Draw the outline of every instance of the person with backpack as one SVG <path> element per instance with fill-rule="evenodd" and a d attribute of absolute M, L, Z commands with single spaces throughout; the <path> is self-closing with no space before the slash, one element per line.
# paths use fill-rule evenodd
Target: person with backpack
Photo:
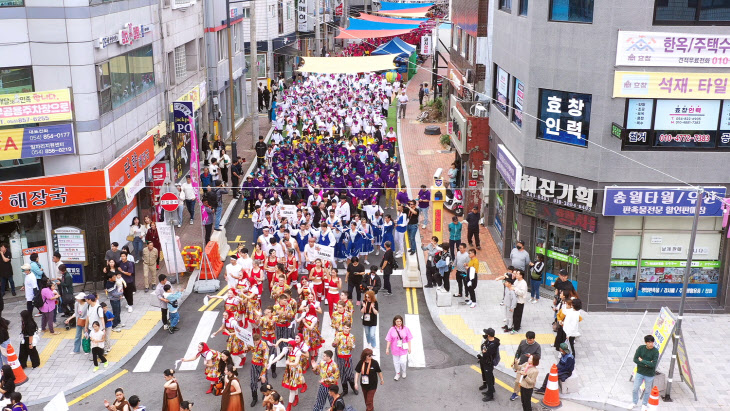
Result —
<path fill-rule="evenodd" d="M 31 312 L 27 310 L 23 310 L 20 314 L 21 320 L 21 329 L 22 341 L 20 345 L 19 356 L 20 366 L 26 369 L 28 357 L 30 357 L 32 367 L 37 368 L 40 364 L 40 359 L 36 344 L 37 344 L 36 335 L 38 328 L 37 324 L 33 318 Z"/>
<path fill-rule="evenodd" d="M 69 273 L 65 264 L 62 264 L 57 267 L 61 273 L 60 283 L 61 293 L 61 308 L 63 311 L 62 317 L 69 317 L 73 312 L 74 307 L 73 282 L 73 276 Z"/>
<path fill-rule="evenodd" d="M 542 282 L 543 273 L 545 269 L 544 256 L 538 253 L 536 262 L 530 264 L 531 266 L 530 280 L 531 284 L 531 303 L 538 303 L 540 296 L 540 286 Z"/>
<path fill-rule="evenodd" d="M 331 385 L 328 390 L 329 390 L 329 394 L 332 400 L 332 405 L 329 411 L 344 411 L 346 408 L 344 401 L 339 394 L 339 385 Z"/>
<path fill-rule="evenodd" d="M 484 341 L 481 346 L 481 353 L 477 357 L 479 360 L 482 376 L 483 383 L 478 389 L 487 391 L 483 393 L 484 396 L 482 401 L 487 402 L 494 400 L 495 386 L 494 368 L 498 365 L 501 360 L 499 351 L 500 339 L 495 337 L 495 331 L 492 327 L 484 330 Z"/>

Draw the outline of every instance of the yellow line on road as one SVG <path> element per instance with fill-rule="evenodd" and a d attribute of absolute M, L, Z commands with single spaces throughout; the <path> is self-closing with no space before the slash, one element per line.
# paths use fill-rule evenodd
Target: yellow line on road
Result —
<path fill-rule="evenodd" d="M 500 380 L 495 378 L 495 383 L 500 386 L 502 387 L 511 393 L 515 393 L 514 392 L 513 386 L 511 386 L 505 383 Z M 481 374 L 481 369 L 478 367 L 472 364 L 471 369 Z M 531 402 L 535 403 L 539 403 L 539 400 L 535 398 L 531 398 Z"/>
<path fill-rule="evenodd" d="M 406 291 L 407 309 L 408 314 L 413 314 L 412 306 L 411 303 L 411 299 L 410 288 L 407 288 Z"/>
<path fill-rule="evenodd" d="M 216 305 L 222 300 L 218 299 L 212 299 L 210 300 L 208 305 L 203 305 L 200 309 L 199 307 L 199 312 L 206 311 L 206 309 L 210 308 L 211 306 Z M 217 296 L 221 296 L 226 293 L 228 289 L 228 285 L 226 285 L 221 291 L 217 293 Z"/>
<path fill-rule="evenodd" d="M 241 213 L 240 211 L 238 219 L 243 219 L 245 214 L 245 210 L 241 210 Z"/>
<path fill-rule="evenodd" d="M 415 288 L 411 288 L 412 297 L 413 313 L 413 314 L 417 315 L 419 314 L 418 305 L 417 291 Z"/>
<path fill-rule="evenodd" d="M 210 305 L 206 310 L 207 311 L 211 311 L 217 307 L 223 300 L 219 299 L 216 300 L 216 301 L 211 304 Z"/>
<path fill-rule="evenodd" d="M 127 373 L 128 373 L 128 370 L 124 369 L 119 372 L 110 378 L 109 378 L 102 382 L 93 389 L 85 393 L 71 401 L 67 402 L 67 406 L 71 406 L 77 403 L 94 394 L 107 386 Z"/>

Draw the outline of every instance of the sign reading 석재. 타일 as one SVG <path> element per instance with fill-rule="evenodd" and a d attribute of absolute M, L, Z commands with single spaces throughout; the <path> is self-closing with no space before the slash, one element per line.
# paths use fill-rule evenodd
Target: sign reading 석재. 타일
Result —
<path fill-rule="evenodd" d="M 60 121 L 69 121 L 73 119 L 73 114 L 71 102 L 71 97 L 69 89 L 59 89 L 61 90 L 41 91 L 25 93 L 4 94 L 0 95 L 0 126 L 17 125 L 36 123 L 42 123 Z"/>
<path fill-rule="evenodd" d="M 616 71 L 614 79 L 613 98 L 639 98 L 694 99 L 726 99 L 728 95 L 728 81 L 730 77 L 730 73 L 683 73 L 661 72 L 636 72 Z"/>

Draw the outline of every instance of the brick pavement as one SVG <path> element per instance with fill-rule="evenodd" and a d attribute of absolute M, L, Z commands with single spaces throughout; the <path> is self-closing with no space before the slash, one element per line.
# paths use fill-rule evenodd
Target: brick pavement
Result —
<path fill-rule="evenodd" d="M 571 400 L 603 409 L 626 409 L 630 406 L 632 383 L 628 381 L 633 368 L 633 352 L 643 341 L 643 336 L 649 333 L 658 313 L 648 313 L 642 322 L 642 314 L 584 313 L 580 327 L 582 335 L 576 341 L 576 377 L 579 381 L 579 391 L 562 396 L 564 406 L 575 407 Z M 699 401 L 694 401 L 691 391 L 675 372 L 672 394 L 673 403 L 660 402 L 660 409 L 700 411 L 728 409 L 730 394 L 726 388 L 730 385 L 730 373 L 725 361 L 718 361 L 730 335 L 726 315 L 686 315 L 683 328 Z M 489 327 L 500 330 L 504 316 L 500 303 L 503 289 L 500 283 L 486 280 L 495 278 L 506 270 L 504 262 L 486 227 L 481 226 L 480 233 L 483 248 L 476 253 L 487 274 L 480 273 L 480 281 L 476 291 L 478 306 L 474 310 L 454 298 L 450 307 L 436 307 L 434 289 L 423 289 L 433 319 L 442 332 L 463 348 L 475 354 L 482 340 L 482 330 Z M 411 182 L 411 195 L 417 193 L 421 184 L 431 185 L 433 172 L 440 166 L 446 171 L 454 158 L 454 153 L 444 152 L 438 141 L 439 137 L 424 135 L 425 125 L 414 120 L 420 112 L 416 103 L 410 103 L 406 111 L 406 119 L 401 120 L 401 143 L 404 149 L 404 168 Z M 543 360 L 539 366 L 541 382 L 551 365 L 557 362 L 558 355 L 552 346 L 554 339 L 552 328 L 553 315 L 550 298 L 541 298 L 538 304 L 525 304 L 522 331 L 533 330 L 537 335 L 537 340 L 542 346 Z M 502 363 L 498 368 L 509 375 L 514 375 L 508 364 L 524 334 L 500 334 Z M 407 88 L 408 97 L 417 101 L 418 82 L 430 81 L 430 73 L 420 68 Z M 659 364 L 658 371 L 667 374 L 671 353 L 667 351 Z M 431 228 L 420 230 L 422 241 L 427 242 L 431 235 Z M 449 223 L 452 213 L 446 210 L 445 223 Z M 457 288 L 452 273 L 451 288 Z M 543 297 L 549 297 L 549 292 L 543 289 Z M 446 124 L 439 124 L 444 132 Z M 638 337 L 633 341 L 638 328 Z M 621 365 L 627 355 L 626 364 Z"/>

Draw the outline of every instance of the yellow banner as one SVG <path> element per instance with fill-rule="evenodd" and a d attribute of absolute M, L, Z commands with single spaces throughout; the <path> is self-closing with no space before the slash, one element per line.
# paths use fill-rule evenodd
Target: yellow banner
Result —
<path fill-rule="evenodd" d="M 195 111 L 199 110 L 200 106 L 200 90 L 199 86 L 196 86 L 178 98 L 173 101 L 193 101 L 193 107 Z M 172 103 L 170 106 L 170 113 L 173 109 Z"/>
<path fill-rule="evenodd" d="M 14 221 L 18 220 L 18 214 L 10 214 L 8 215 L 0 216 L 0 224 Z"/>
<path fill-rule="evenodd" d="M 69 89 L 62 89 L 58 90 L 32 92 L 26 93 L 4 94 L 0 95 L 0 126 L 17 125 L 36 123 L 42 123 L 56 121 L 68 121 L 73 119 L 73 114 L 71 102 L 71 97 Z"/>
<path fill-rule="evenodd" d="M 728 84 L 730 78 L 730 73 L 684 73 L 650 72 L 635 72 L 615 71 L 613 98 L 650 98 L 673 99 L 710 99 L 714 100 L 729 99 Z"/>

